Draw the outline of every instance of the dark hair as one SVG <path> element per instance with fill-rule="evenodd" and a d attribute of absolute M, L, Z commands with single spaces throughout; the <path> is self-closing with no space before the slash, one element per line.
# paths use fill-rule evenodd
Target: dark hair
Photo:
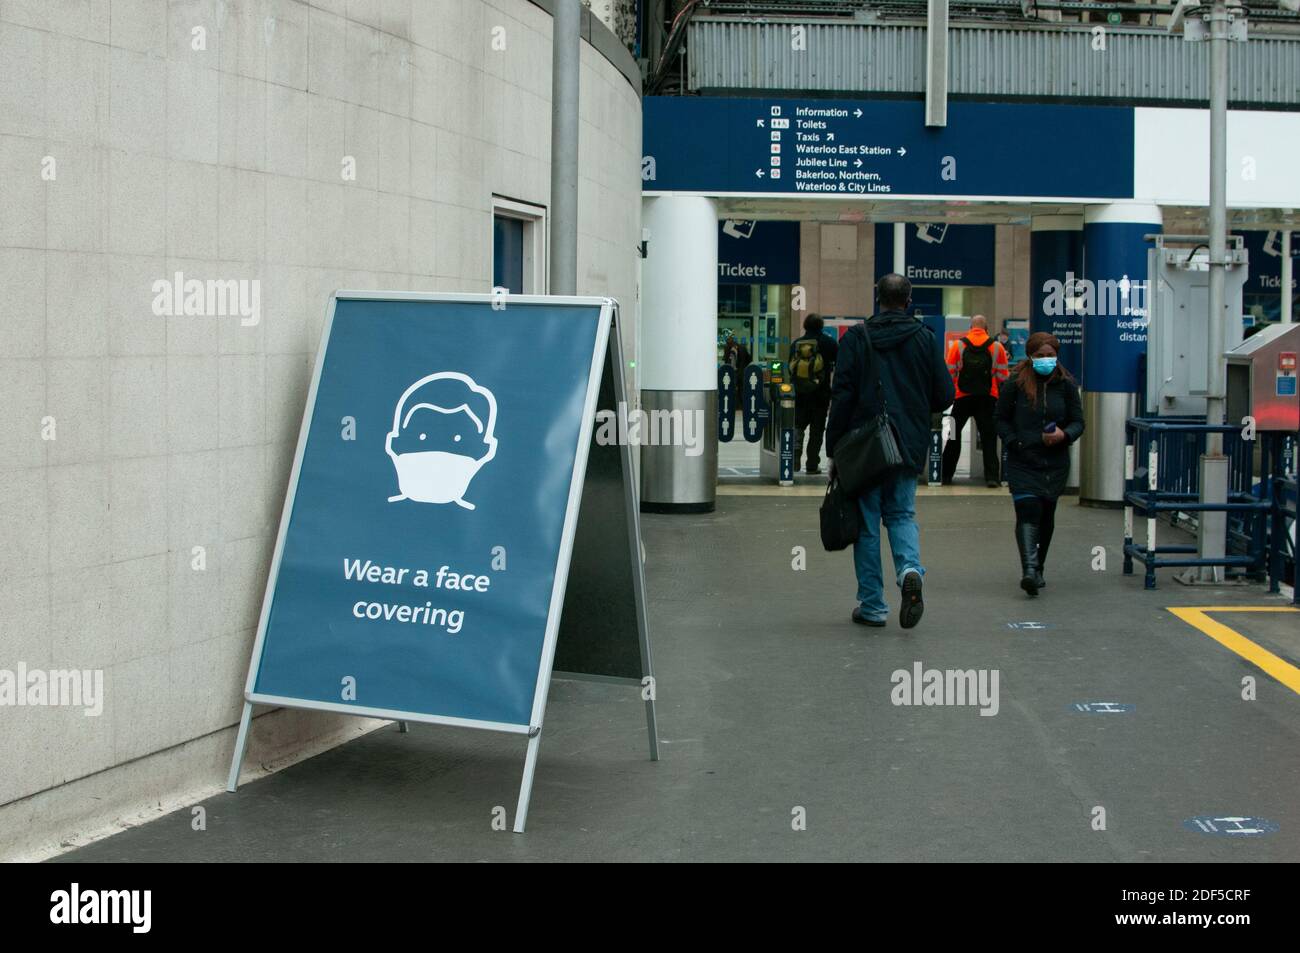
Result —
<path fill-rule="evenodd" d="M 905 277 L 896 273 L 890 273 L 883 276 L 877 283 L 877 297 L 880 307 L 887 309 L 905 309 L 910 302 L 912 294 L 912 287 L 910 281 Z"/>
<path fill-rule="evenodd" d="M 1026 356 L 1016 367 L 1014 377 L 1015 382 L 1032 403 L 1036 398 L 1036 392 L 1039 376 L 1033 367 L 1032 358 L 1044 345 L 1051 346 L 1058 356 L 1058 362 L 1053 372 L 1045 379 L 1044 383 L 1065 380 L 1073 381 L 1073 376 L 1059 363 L 1059 356 L 1061 347 L 1059 339 L 1048 332 L 1038 331 L 1028 337 L 1025 347 Z"/>
<path fill-rule="evenodd" d="M 824 322 L 820 315 L 816 313 L 811 313 L 803 320 L 803 327 L 805 331 L 810 334 L 820 333 L 824 327 Z"/>

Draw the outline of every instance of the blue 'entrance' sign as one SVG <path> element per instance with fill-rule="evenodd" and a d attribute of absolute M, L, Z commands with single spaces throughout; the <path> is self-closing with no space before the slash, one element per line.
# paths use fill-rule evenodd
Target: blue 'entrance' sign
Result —
<path fill-rule="evenodd" d="M 603 372 L 614 306 L 608 299 L 338 294 L 327 324 L 292 475 L 245 692 L 246 708 L 231 786 L 236 782 L 251 703 L 306 707 L 401 720 L 461 725 L 526 734 L 535 742 L 542 723 Z M 531 743 L 516 830 L 522 830 L 536 747 Z M 527 342 L 527 359 L 501 342 Z"/>
<path fill-rule="evenodd" d="M 950 225 L 943 223 L 908 223 L 905 227 L 905 273 L 915 286 L 992 286 L 995 282 L 995 262 L 996 230 L 994 225 Z M 893 225 L 881 222 L 875 228 L 875 274 L 882 275 L 893 271 Z"/>

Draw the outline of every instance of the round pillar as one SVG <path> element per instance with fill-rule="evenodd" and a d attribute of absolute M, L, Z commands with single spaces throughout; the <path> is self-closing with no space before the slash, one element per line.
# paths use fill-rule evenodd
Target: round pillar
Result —
<path fill-rule="evenodd" d="M 708 512 L 715 507 L 717 470 L 717 361 L 718 213 L 712 199 L 689 196 L 666 196 L 643 199 L 643 227 L 649 232 L 643 265 L 640 336 L 641 426 L 641 509 L 650 512 Z M 700 438 L 695 450 L 678 442 L 653 443 L 650 438 L 676 426 L 663 421 L 673 421 L 692 414 Z"/>
<path fill-rule="evenodd" d="M 1082 502 L 1118 506 L 1123 500 L 1125 421 L 1135 412 L 1137 393 L 1145 386 L 1138 378 L 1139 359 L 1146 352 L 1147 322 L 1148 245 L 1144 236 L 1163 230 L 1160 207 L 1149 203 L 1121 202 L 1086 207 L 1083 240 L 1083 284 L 1075 289 L 1074 304 L 1083 317 L 1082 376 L 1086 430 L 1080 453 L 1080 494 Z"/>

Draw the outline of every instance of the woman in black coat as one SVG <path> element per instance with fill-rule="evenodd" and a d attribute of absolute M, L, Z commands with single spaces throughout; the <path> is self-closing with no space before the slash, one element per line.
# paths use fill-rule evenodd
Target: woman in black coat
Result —
<path fill-rule="evenodd" d="M 1035 332 L 1026 341 L 1026 358 L 1017 365 L 1007 382 L 1001 386 L 996 409 L 997 431 L 1009 454 L 1005 474 L 1016 510 L 1016 536 L 1021 562 L 1021 588 L 1032 597 L 1046 584 L 1041 573 L 1052 537 L 1057 500 L 1065 488 L 1070 466 L 1069 446 L 1083 433 L 1084 423 L 1079 390 L 1070 374 L 1057 363 L 1060 341 L 1048 332 Z"/>

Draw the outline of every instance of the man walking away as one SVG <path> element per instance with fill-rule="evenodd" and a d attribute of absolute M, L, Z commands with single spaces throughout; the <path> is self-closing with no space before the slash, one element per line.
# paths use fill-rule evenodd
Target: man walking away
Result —
<path fill-rule="evenodd" d="M 880 413 L 875 381 L 880 380 L 888 413 L 897 427 L 907 467 L 867 491 L 857 500 L 864 524 L 853 550 L 858 587 L 858 605 L 851 614 L 854 623 L 883 627 L 889 611 L 884 597 L 880 547 L 880 523 L 888 532 L 897 583 L 903 593 L 899 618 L 902 628 L 915 627 L 923 612 L 922 585 L 925 569 L 921 562 L 915 504 L 917 477 L 926 463 L 930 441 L 931 413 L 948 407 L 954 400 L 954 386 L 941 358 L 933 332 L 920 320 L 909 315 L 911 284 L 904 276 L 890 273 L 877 284 L 878 314 L 850 329 L 841 340 L 826 436 L 829 456 L 841 439 Z M 873 353 L 867 355 L 868 334 Z"/>
<path fill-rule="evenodd" d="M 809 430 L 806 474 L 820 474 L 820 454 L 831 397 L 831 380 L 837 357 L 838 343 L 823 333 L 824 320 L 816 313 L 807 315 L 803 324 L 805 334 L 792 343 L 789 360 L 790 377 L 795 393 L 795 424 L 794 469 L 798 470 L 803 450 L 805 429 Z"/>
<path fill-rule="evenodd" d="M 999 456 L 994 418 L 1000 383 L 1006 381 L 1009 373 L 1009 360 L 1006 348 L 987 334 L 987 319 L 982 314 L 972 317 L 969 333 L 949 345 L 946 358 L 947 369 L 955 386 L 956 398 L 953 410 L 954 424 L 952 438 L 945 448 L 942 463 L 942 484 L 951 484 L 960 455 L 962 431 L 970 419 L 974 418 L 982 446 L 985 478 L 987 487 L 999 487 Z"/>

